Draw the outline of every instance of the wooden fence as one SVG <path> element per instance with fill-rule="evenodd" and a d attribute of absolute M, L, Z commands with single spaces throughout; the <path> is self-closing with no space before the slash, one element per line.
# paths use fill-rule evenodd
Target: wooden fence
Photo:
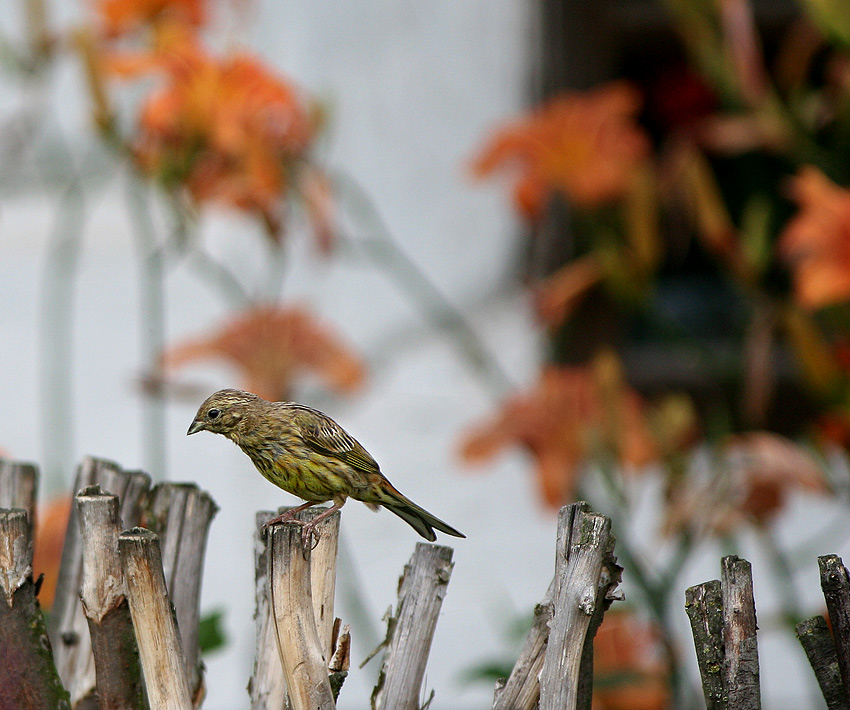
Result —
<path fill-rule="evenodd" d="M 735 556 L 726 556 L 721 563 L 721 578 L 691 587 L 686 591 L 686 609 L 690 620 L 707 710 L 758 710 L 761 706 L 756 614 L 753 592 L 752 573 L 750 563 Z M 828 710 L 850 710 L 850 578 L 841 558 L 835 554 L 818 557 L 821 585 L 831 626 L 822 614 L 796 623 L 796 632 L 822 693 Z"/>
<path fill-rule="evenodd" d="M 74 486 L 75 502 L 67 530 L 54 606 L 46 625 L 37 600 L 40 579 L 33 579 L 32 562 L 37 470 L 31 465 L 0 460 L 0 655 L 0 710 L 192 710 L 203 702 L 204 686 L 198 633 L 200 589 L 207 533 L 217 505 L 193 484 L 160 484 L 153 487 L 146 473 L 123 470 L 112 462 L 89 458 L 80 465 Z M 305 549 L 296 526 L 278 525 L 264 532 L 262 524 L 276 514 L 270 511 L 256 515 L 256 653 L 248 690 L 251 710 L 332 710 L 349 668 L 350 629 L 333 616 L 339 513 L 321 522 L 315 549 Z M 535 613 L 535 620 L 512 674 L 497 686 L 493 708 L 589 708 L 592 685 L 592 639 L 606 609 L 616 597 L 621 570 L 616 564 L 610 521 L 581 502 L 562 508 L 558 521 L 554 577 Z M 412 710 L 420 708 L 421 688 L 436 622 L 452 573 L 452 548 L 419 542 L 400 579 L 397 607 L 388 622 L 380 671 L 370 702 L 374 710 Z"/>

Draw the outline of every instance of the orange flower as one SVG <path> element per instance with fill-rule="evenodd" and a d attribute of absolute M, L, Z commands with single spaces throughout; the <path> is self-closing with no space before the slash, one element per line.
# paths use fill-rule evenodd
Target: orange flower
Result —
<path fill-rule="evenodd" d="M 850 191 L 835 184 L 816 168 L 809 166 L 801 169 L 792 183 L 792 194 L 800 209 L 797 215 L 789 222 L 780 238 L 779 249 L 792 266 L 797 299 L 805 307 L 814 309 L 850 299 Z"/>
<path fill-rule="evenodd" d="M 657 632 L 649 625 L 641 621 L 631 610 L 608 610 L 593 640 L 594 672 L 593 710 L 665 710 L 669 705 L 670 695 L 667 669 L 663 660 L 663 651 Z"/>
<path fill-rule="evenodd" d="M 54 600 L 66 531 L 71 509 L 73 498 L 68 495 L 50 501 L 38 507 L 36 518 L 37 526 L 34 545 L 33 559 L 34 577 L 45 574 L 38 598 L 42 609 L 50 609 Z"/>
<path fill-rule="evenodd" d="M 288 400 L 295 377 L 305 372 L 316 373 L 332 388 L 340 392 L 350 392 L 361 385 L 365 377 L 364 366 L 358 358 L 308 312 L 298 307 L 283 308 L 272 306 L 260 306 L 243 313 L 210 336 L 188 341 L 166 351 L 160 359 L 164 368 L 175 369 L 197 360 L 214 358 L 227 360 L 236 366 L 242 374 L 245 388 L 269 400 Z"/>
<path fill-rule="evenodd" d="M 756 431 L 730 437 L 725 444 L 724 465 L 719 473 L 714 472 L 708 481 L 698 482 L 690 481 L 673 493 L 667 524 L 668 529 L 691 529 L 712 534 L 726 534 L 746 521 L 763 528 L 782 510 L 790 491 L 805 490 L 816 493 L 827 493 L 828 488 L 820 466 L 807 452 L 788 439 L 767 431 Z"/>
<path fill-rule="evenodd" d="M 328 195 L 316 189 L 322 183 L 315 168 L 302 169 L 315 134 L 315 124 L 293 85 L 274 74 L 256 58 L 243 53 L 221 58 L 211 56 L 186 28 L 171 24 L 157 28 L 157 48 L 151 53 L 129 57 L 113 55 L 109 60 L 112 69 L 126 76 L 156 70 L 165 75 L 166 85 L 149 96 L 141 108 L 135 155 L 142 168 L 169 183 L 185 186 L 196 201 L 221 203 L 259 215 L 274 238 L 279 235 L 284 197 L 292 187 L 301 192 L 321 239 L 328 239 L 329 221 Z"/>
<path fill-rule="evenodd" d="M 205 4 L 204 0 L 97 0 L 96 9 L 102 20 L 105 32 L 109 37 L 128 33 L 146 24 L 161 21 L 173 21 L 195 26 L 203 24 L 206 18 Z"/>
<path fill-rule="evenodd" d="M 621 80 L 584 93 L 565 93 L 553 99 L 527 117 L 510 124 L 495 134 L 479 153 L 473 164 L 473 171 L 479 178 L 505 167 L 513 168 L 520 174 L 513 190 L 515 203 L 522 215 L 533 219 L 539 217 L 551 193 L 560 192 L 577 206 L 592 208 L 621 196 L 635 168 L 648 154 L 649 142 L 645 133 L 634 121 L 642 101 L 636 88 Z"/>
<path fill-rule="evenodd" d="M 536 388 L 529 393 L 516 395 L 504 404 L 500 413 L 489 421 L 472 429 L 462 440 L 461 455 L 466 462 L 475 463 L 486 461 L 507 446 L 518 445 L 528 450 L 535 460 L 539 484 L 546 504 L 553 507 L 561 506 L 573 498 L 577 468 L 584 457 L 603 447 L 613 450 L 623 464 L 641 466 L 652 460 L 656 454 L 643 415 L 643 403 L 637 393 L 618 382 L 619 372 L 612 372 L 612 366 L 619 367 L 607 356 L 601 356 L 591 367 L 547 367 L 542 373 Z"/>

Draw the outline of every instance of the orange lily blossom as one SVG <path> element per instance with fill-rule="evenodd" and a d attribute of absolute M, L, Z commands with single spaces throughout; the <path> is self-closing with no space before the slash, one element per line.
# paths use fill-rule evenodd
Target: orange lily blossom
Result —
<path fill-rule="evenodd" d="M 835 184 L 816 168 L 806 165 L 792 181 L 792 196 L 799 206 L 799 212 L 786 226 L 780 238 L 779 249 L 793 269 L 796 297 L 802 306 L 813 309 L 850 300 L 850 191 Z"/>
<path fill-rule="evenodd" d="M 758 527 L 765 527 L 784 507 L 787 496 L 793 489 L 823 494 L 829 491 L 820 466 L 804 449 L 784 437 L 765 431 L 754 431 L 729 437 L 723 449 L 724 464 L 719 475 L 713 474 L 703 481 L 694 476 L 683 482 L 682 486 L 673 492 L 666 526 L 668 530 L 689 529 L 699 533 L 724 535 L 747 521 Z"/>
<path fill-rule="evenodd" d="M 322 182 L 306 158 L 316 133 L 315 121 L 293 85 L 272 73 L 260 60 L 242 52 L 222 58 L 211 56 L 187 28 L 172 24 L 157 28 L 157 46 L 152 52 L 134 57 L 112 56 L 110 68 L 126 76 L 155 70 L 165 75 L 166 85 L 152 93 L 141 107 L 135 155 L 142 168 L 168 182 L 184 185 L 198 202 L 217 202 L 258 214 L 274 237 L 279 235 L 285 194 L 292 188 L 304 195 L 308 212 L 322 237 L 326 238 L 329 219 L 328 199 L 322 199 L 314 188 Z"/>
<path fill-rule="evenodd" d="M 524 118 L 506 126 L 494 134 L 474 160 L 473 173 L 481 178 L 503 168 L 514 169 L 518 175 L 514 187 L 514 201 L 521 214 L 532 219 L 540 217 L 550 195 L 559 192 L 578 207 L 592 208 L 621 197 L 634 170 L 649 152 L 649 139 L 634 119 L 641 105 L 640 93 L 626 81 L 616 81 L 584 93 L 570 92 L 559 95 Z"/>
<path fill-rule="evenodd" d="M 626 387 L 618 387 L 614 392 L 599 374 L 599 367 L 563 367 L 549 366 L 544 369 L 536 386 L 532 391 L 512 397 L 492 419 L 470 430 L 462 440 L 461 455 L 467 463 L 479 463 L 490 459 L 507 446 L 519 445 L 529 451 L 535 461 L 538 480 L 545 504 L 558 507 L 573 499 L 578 466 L 600 443 L 611 448 L 625 465 L 641 466 L 654 459 L 655 451 L 643 414 L 643 402 L 637 393 Z"/>
<path fill-rule="evenodd" d="M 670 695 L 669 674 L 664 659 L 664 652 L 657 633 L 653 627 L 639 619 L 635 613 L 628 609 L 613 609 L 607 611 L 593 641 L 594 671 L 593 710 L 666 710 L 669 706 Z"/>
<path fill-rule="evenodd" d="M 39 594 L 40 605 L 45 609 L 51 609 L 54 600 L 67 526 L 74 498 L 68 494 L 47 502 L 38 506 L 33 556 L 34 575 L 37 579 L 42 573 L 44 577 Z"/>
<path fill-rule="evenodd" d="M 107 36 L 117 36 L 134 30 L 145 24 L 164 20 L 173 21 L 195 26 L 203 25 L 206 18 L 205 0 L 99 0 L 96 4 L 96 10 L 103 23 L 103 28 Z"/>
<path fill-rule="evenodd" d="M 245 388 L 269 400 L 286 400 L 291 398 L 291 388 L 296 377 L 305 373 L 315 373 L 335 390 L 345 393 L 353 391 L 361 385 L 365 378 L 365 366 L 340 340 L 306 310 L 298 307 L 259 306 L 241 314 L 210 335 L 182 343 L 162 353 L 161 364 L 165 369 L 172 370 L 194 361 L 208 359 L 222 359 L 231 363 L 240 371 Z"/>

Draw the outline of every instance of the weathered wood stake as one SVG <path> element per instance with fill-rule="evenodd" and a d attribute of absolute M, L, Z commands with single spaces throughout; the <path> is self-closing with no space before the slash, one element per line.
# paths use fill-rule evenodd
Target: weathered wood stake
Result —
<path fill-rule="evenodd" d="M 821 586 L 833 631 L 833 636 L 836 649 L 838 664 L 846 696 L 850 697 L 850 581 L 847 570 L 839 556 L 833 554 L 818 557 Z"/>
<path fill-rule="evenodd" d="M 728 705 L 724 683 L 723 626 L 723 613 L 721 583 L 718 579 L 688 588 L 685 593 L 686 603 L 686 611 L 690 621 L 706 705 L 706 710 L 726 710 Z"/>
<path fill-rule="evenodd" d="M 322 654 L 323 648 L 317 629 L 312 595 L 310 561 L 312 551 L 303 547 L 300 526 L 282 524 L 268 528 L 269 542 L 269 570 L 270 598 L 275 621 L 277 640 L 286 680 L 287 691 L 294 710 L 333 710 L 335 705 L 328 677 L 327 663 Z"/>
<path fill-rule="evenodd" d="M 372 696 L 373 706 L 377 710 L 415 710 L 419 708 L 420 690 L 440 609 L 452 572 L 452 548 L 417 542 L 413 556 L 405 568 L 399 585 L 398 602 L 394 616 L 389 625 L 389 638 L 378 681 Z"/>
<path fill-rule="evenodd" d="M 589 512 L 589 505 L 585 503 L 564 507 L 559 514 L 554 598 L 555 612 L 550 631 L 540 677 L 540 710 L 590 708 L 590 691 L 593 685 L 582 679 L 583 672 L 592 674 L 592 660 L 589 668 L 583 666 L 587 638 L 595 633 L 592 622 L 605 595 L 600 596 L 600 585 L 607 558 L 612 554 L 614 539 L 610 532 L 610 520 L 604 516 Z"/>
<path fill-rule="evenodd" d="M 728 696 L 728 706 L 730 710 L 760 710 L 760 692 L 756 613 L 753 594 L 752 572 L 750 562 L 732 555 L 723 557 L 721 567 L 721 586 L 723 605 L 726 688 Z"/>
<path fill-rule="evenodd" d="M 827 706 L 828 710 L 850 710 L 850 702 L 844 688 L 839 667 L 837 654 L 832 634 L 829 630 L 825 618 L 821 615 L 799 622 L 796 626 L 796 633 L 811 665 Z"/>
<path fill-rule="evenodd" d="M 81 531 L 83 566 L 81 601 L 88 622 L 96 671 L 98 709 L 103 710 L 144 710 L 146 706 L 137 646 L 129 606 L 124 591 L 123 573 L 118 552 L 118 540 L 121 529 L 118 497 L 103 493 L 98 485 L 83 489 L 76 497 Z"/>
<path fill-rule="evenodd" d="M 79 599 L 82 576 L 82 543 L 76 506 L 72 506 L 66 533 L 55 596 L 48 628 L 55 655 L 57 668 L 65 686 L 70 690 L 72 704 L 76 709 L 83 700 L 88 699 L 85 709 L 96 707 L 94 692 L 96 684 L 96 672 L 88 624 Z M 141 500 L 150 485 L 150 477 L 141 472 L 124 472 L 115 462 L 86 457 L 79 467 L 74 486 L 75 492 L 92 485 L 100 485 L 103 490 L 119 497 L 123 526 L 128 527 L 138 524 Z"/>
<path fill-rule="evenodd" d="M 119 535 L 118 547 L 126 585 L 126 591 L 135 631 L 147 694 L 151 710 L 192 710 L 192 696 L 186 672 L 186 665 L 176 621 L 170 602 L 164 577 L 159 540 L 156 534 L 143 528 L 134 528 Z"/>
<path fill-rule="evenodd" d="M 159 536 L 162 553 L 162 563 L 170 598 L 174 606 L 183 649 L 187 663 L 187 672 L 195 703 L 199 705 L 204 692 L 199 640 L 200 600 L 203 565 L 209 526 L 218 508 L 209 495 L 193 484 L 177 483 L 158 484 L 150 493 L 150 502 L 143 523 Z"/>
<path fill-rule="evenodd" d="M 26 511 L 30 529 L 30 538 L 34 540 L 35 510 L 35 505 L 38 487 L 38 469 L 34 464 L 11 461 L 0 458 L 0 509 L 22 509 Z"/>
<path fill-rule="evenodd" d="M 60 680 L 54 664 L 51 647 L 37 600 L 32 575 L 32 544 L 27 513 L 24 509 L 12 510 L 2 509 L 0 513 L 0 626 L 0 710 L 67 710 L 71 707 L 69 697 Z"/>

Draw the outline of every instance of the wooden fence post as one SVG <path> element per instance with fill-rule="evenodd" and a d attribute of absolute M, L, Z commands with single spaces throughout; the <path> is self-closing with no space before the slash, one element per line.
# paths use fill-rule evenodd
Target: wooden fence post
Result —
<path fill-rule="evenodd" d="M 614 555 L 614 538 L 610 533 L 610 520 L 592 512 L 585 501 L 562 507 L 559 516 L 556 550 L 556 572 L 542 601 L 535 609 L 535 619 L 519 657 L 509 677 L 497 684 L 493 706 L 494 710 L 533 710 L 537 707 L 579 708 L 583 710 L 590 707 L 592 686 L 592 640 L 605 612 L 615 598 L 622 570 L 617 564 Z"/>
<path fill-rule="evenodd" d="M 137 644 L 129 607 L 125 592 L 123 573 L 118 550 L 118 541 L 121 528 L 118 496 L 103 493 L 98 485 L 83 489 L 76 497 L 81 531 L 83 564 L 82 569 L 81 601 L 88 622 L 96 671 L 97 702 L 100 710 L 145 710 L 146 704 Z"/>
<path fill-rule="evenodd" d="M 0 659 L 4 660 L 0 674 L 0 710 L 68 710 L 70 706 L 69 695 L 63 686 L 56 670 L 43 618 L 36 597 L 36 587 L 32 578 L 32 555 L 33 543 L 30 533 L 27 513 L 24 509 L 9 510 L 4 508 L 0 512 L 0 625 Z"/>
<path fill-rule="evenodd" d="M 210 523 L 218 508 L 209 495 L 195 484 L 179 483 L 166 483 L 155 486 L 149 496 L 150 501 L 144 513 L 143 523 L 159 537 L 163 568 L 169 595 L 174 607 L 184 655 L 187 665 L 186 669 L 195 704 L 199 706 L 205 693 L 199 644 L 200 598 L 204 556 Z"/>
<path fill-rule="evenodd" d="M 169 598 L 163 571 L 159 540 L 156 534 L 138 526 L 119 535 L 118 545 L 126 586 L 126 591 L 134 627 L 150 710 L 193 710 L 192 696 L 186 672 L 186 665 L 176 621 Z"/>
<path fill-rule="evenodd" d="M 269 540 L 269 577 L 271 602 L 288 695 L 294 710 L 333 710 L 335 705 L 322 645 L 317 628 L 311 585 L 311 550 L 303 545 L 300 527 L 292 524 L 279 524 L 268 528 Z M 317 529 L 321 536 L 321 526 Z"/>
<path fill-rule="evenodd" d="M 377 710 L 418 710 L 422 682 L 439 613 L 452 572 L 452 548 L 418 542 L 413 555 L 405 568 L 400 581 L 396 611 L 389 623 L 387 644 L 378 681 L 372 696 L 373 707 Z"/>
<path fill-rule="evenodd" d="M 721 560 L 721 580 L 715 580 L 689 588 L 686 592 L 686 608 L 690 618 L 706 702 L 708 710 L 760 710 L 760 693 L 756 614 L 753 591 L 751 563 L 736 556 L 727 556 Z"/>
<path fill-rule="evenodd" d="M 55 598 L 48 628 L 60 677 L 70 693 L 73 708 L 86 698 L 91 698 L 91 707 L 95 704 L 96 671 L 87 620 L 79 598 L 82 576 L 82 542 L 76 506 L 72 506 L 66 533 Z M 100 485 L 103 490 L 119 497 L 121 517 L 124 527 L 138 524 L 142 499 L 150 485 L 150 478 L 145 473 L 124 471 L 114 462 L 88 457 L 79 466 L 74 486 L 74 493 L 91 485 Z"/>

